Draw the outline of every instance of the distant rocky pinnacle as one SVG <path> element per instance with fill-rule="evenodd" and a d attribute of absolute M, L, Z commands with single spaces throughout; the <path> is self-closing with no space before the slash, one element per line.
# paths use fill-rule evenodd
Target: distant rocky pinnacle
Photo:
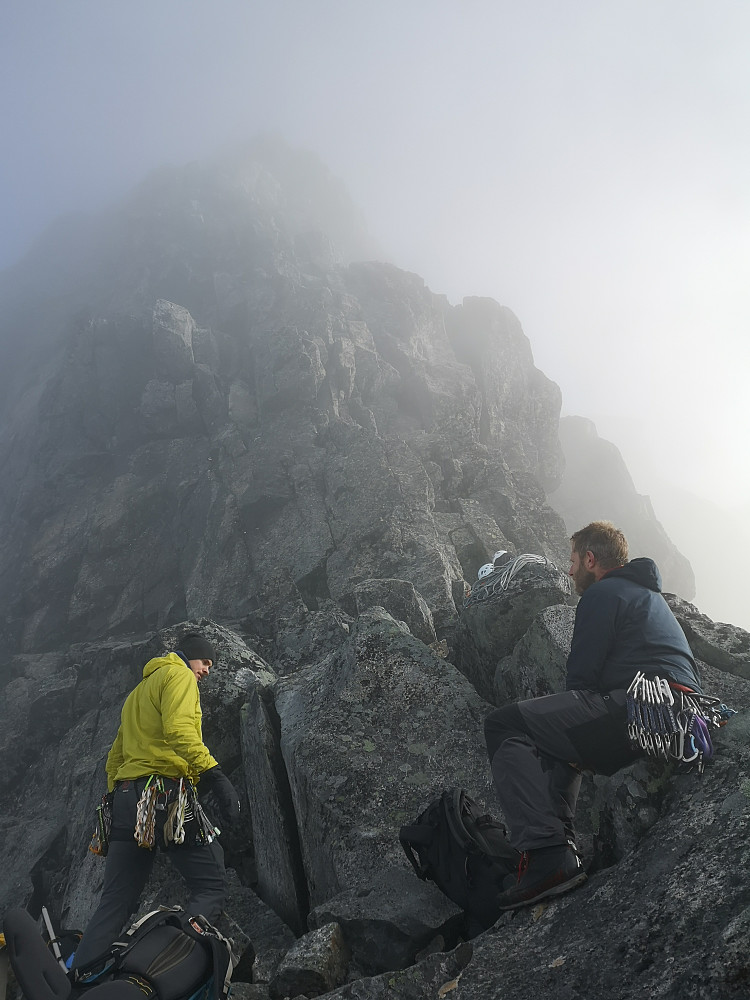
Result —
<path fill-rule="evenodd" d="M 267 138 L 222 161 L 157 172 L 107 215 L 60 221 L 25 260 L 0 276 L 0 598 L 4 655 L 0 668 L 1 909 L 46 901 L 65 926 L 86 924 L 101 885 L 102 862 L 86 851 L 121 705 L 147 659 L 173 647 L 183 627 L 203 629 L 222 653 L 202 691 L 205 740 L 244 798 L 243 821 L 222 837 L 232 884 L 222 925 L 243 956 L 234 975 L 236 1000 L 328 995 L 346 998 L 502 998 L 746 996 L 750 973 L 746 944 L 750 918 L 747 704 L 750 687 L 750 635 L 709 621 L 693 605 L 691 572 L 634 489 L 619 454 L 583 422 L 560 421 L 560 391 L 536 366 L 517 317 L 491 299 L 469 298 L 454 307 L 416 276 L 373 260 L 372 242 L 342 187 L 316 159 Z M 570 530 L 601 516 L 623 525 L 634 548 L 656 558 L 709 690 L 742 711 L 717 737 L 717 758 L 701 779 L 646 760 L 610 779 L 586 780 L 579 810 L 579 842 L 592 876 L 583 888 L 553 903 L 501 918 L 495 928 L 469 941 L 463 914 L 432 885 L 418 881 L 399 847 L 397 831 L 447 786 L 463 786 L 489 811 L 498 813 L 481 734 L 490 707 L 561 689 L 576 605 L 567 574 Z M 141 909 L 184 901 L 180 886 L 160 860 Z M 517 573 L 477 584 L 477 571 L 500 548 L 520 557 Z"/>
<path fill-rule="evenodd" d="M 565 470 L 561 484 L 548 495 L 549 502 L 563 518 L 570 533 L 592 520 L 607 519 L 622 528 L 628 540 L 631 558 L 648 555 L 656 561 L 662 574 L 665 590 L 673 592 L 688 600 L 695 596 L 695 578 L 689 562 L 675 547 L 656 518 L 649 498 L 637 493 L 622 456 L 615 445 L 599 437 L 593 422 L 582 417 L 568 416 L 560 419 L 559 436 L 565 460 Z"/>

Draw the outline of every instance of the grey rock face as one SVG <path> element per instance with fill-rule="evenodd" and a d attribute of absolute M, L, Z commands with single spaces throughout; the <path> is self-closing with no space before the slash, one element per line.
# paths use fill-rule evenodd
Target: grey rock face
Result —
<path fill-rule="evenodd" d="M 510 654 L 499 661 L 494 678 L 494 704 L 499 706 L 512 702 L 537 697 L 563 690 L 565 686 L 565 667 L 571 644 L 575 609 L 567 605 L 552 605 L 538 614 Z"/>
<path fill-rule="evenodd" d="M 463 971 L 472 959 L 473 945 L 469 942 L 464 942 L 450 952 L 432 954 L 416 965 L 400 971 L 393 971 L 367 979 L 360 979 L 333 992 L 329 996 L 347 1000 L 432 1000 L 450 995 L 459 985 Z"/>
<path fill-rule="evenodd" d="M 559 414 L 562 399 L 559 388 L 534 367 L 529 343 L 516 316 L 508 309 L 487 298 L 469 298 L 448 316 L 447 325 L 452 344 L 458 358 L 468 364 L 476 376 L 482 395 L 482 410 L 480 416 L 480 438 L 499 447 L 511 466 L 529 469 L 546 489 L 554 488 L 560 481 L 563 465 L 550 418 Z"/>
<path fill-rule="evenodd" d="M 512 313 L 483 298 L 452 307 L 415 276 L 381 263 L 346 264 L 325 239 L 301 228 L 311 209 L 282 186 L 294 175 L 280 150 L 256 149 L 244 160 L 155 178 L 102 227 L 70 290 L 70 314 L 45 326 L 24 354 L 23 375 L 11 383 L 0 439 L 6 486 L 0 486 L 0 558 L 6 568 L 0 599 L 9 610 L 6 640 L 14 650 L 38 651 L 97 636 L 163 627 L 188 617 L 235 621 L 259 610 L 278 570 L 287 573 L 309 610 L 342 599 L 376 579 L 399 579 L 413 586 L 429 608 L 438 639 L 450 639 L 457 615 L 452 591 L 499 547 L 563 558 L 563 524 L 547 504 L 543 489 L 560 479 L 561 459 L 557 436 L 560 391 L 534 367 L 529 344 Z M 0 368 L 6 350 L 0 321 Z M 311 165 L 318 189 L 329 190 Z M 286 180 L 273 180 L 269 162 Z"/>
<path fill-rule="evenodd" d="M 680 624 L 696 657 L 708 664 L 721 670 L 750 680 L 750 633 L 734 626 L 714 622 L 692 605 L 674 595 L 666 595 L 668 603 Z"/>
<path fill-rule="evenodd" d="M 153 331 L 155 368 L 157 375 L 162 376 L 176 384 L 192 377 L 195 363 L 193 348 L 193 338 L 195 323 L 187 310 L 170 302 L 161 299 L 156 302 L 153 315 Z"/>
<path fill-rule="evenodd" d="M 355 616 L 373 608 L 382 607 L 396 619 L 405 623 L 414 636 L 429 645 L 437 640 L 434 625 L 429 607 L 410 582 L 397 580 L 368 580 L 356 586 L 350 602 Z"/>
<path fill-rule="evenodd" d="M 337 653 L 277 681 L 273 689 L 274 707 L 279 719 L 280 747 L 289 784 L 310 903 L 313 908 L 345 890 L 368 886 L 374 875 L 405 861 L 396 834 L 439 790 L 452 784 L 468 787 L 479 801 L 489 805 L 492 795 L 481 728 L 488 707 L 459 673 L 381 610 L 362 615 Z M 277 787 L 267 762 L 249 751 L 244 758 L 250 802 L 273 802 Z M 273 868 L 280 828 L 272 824 L 264 834 L 255 823 L 255 839 L 260 883 L 274 883 Z M 252 743 L 253 718 L 244 716 L 245 739 Z M 298 902 L 288 898 L 282 903 L 288 911 Z"/>

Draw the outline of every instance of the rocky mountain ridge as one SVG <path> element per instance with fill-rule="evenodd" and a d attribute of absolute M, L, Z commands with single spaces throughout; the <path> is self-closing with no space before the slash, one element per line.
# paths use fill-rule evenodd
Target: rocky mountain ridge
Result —
<path fill-rule="evenodd" d="M 491 599 L 466 608 L 455 640 L 465 662 L 496 663 L 496 684 L 486 702 L 453 663 L 412 634 L 424 626 L 420 606 L 404 601 L 404 591 L 381 589 L 392 611 L 376 606 L 349 617 L 330 602 L 316 612 L 299 606 L 288 618 L 266 660 L 253 649 L 264 640 L 208 621 L 188 622 L 150 638 L 76 645 L 64 654 L 27 654 L 14 660 L 15 676 L 2 693 L 3 772 L 0 793 L 6 821 L 0 834 L 5 862 L 0 908 L 32 901 L 32 885 L 45 884 L 49 904 L 65 925 L 83 925 L 96 902 L 104 865 L 87 851 L 94 807 L 102 790 L 103 763 L 125 694 L 138 679 L 140 663 L 173 644 L 182 627 L 200 627 L 222 653 L 202 692 L 205 738 L 247 803 L 242 824 L 222 837 L 233 880 L 222 925 L 248 957 L 235 974 L 237 993 L 258 998 L 302 995 L 432 997 L 456 978 L 456 996 L 471 997 L 488 988 L 524 998 L 531 980 L 540 996 L 604 996 L 621 974 L 621 960 L 636 970 L 616 995 L 677 997 L 700 979 L 719 997 L 742 997 L 750 969 L 740 943 L 750 902 L 750 885 L 745 877 L 749 812 L 746 708 L 750 687 L 750 634 L 714 625 L 688 603 L 673 598 L 672 607 L 694 646 L 706 689 L 742 710 L 716 738 L 717 756 L 703 777 L 683 775 L 658 762 L 643 761 L 612 777 L 585 782 L 578 813 L 579 844 L 589 865 L 589 884 L 562 900 L 504 917 L 481 937 L 469 941 L 462 915 L 432 884 L 418 882 L 400 850 L 396 832 L 445 787 L 462 786 L 497 815 L 482 738 L 482 720 L 492 705 L 508 701 L 507 679 L 515 683 L 514 697 L 536 696 L 561 688 L 572 629 L 567 580 L 561 573 L 556 594 L 552 566 L 529 565 Z M 141 910 L 186 900 L 164 860 L 160 861 Z M 548 602 L 538 612 L 540 592 Z"/>
<path fill-rule="evenodd" d="M 235 975 L 236 995 L 246 999 L 327 994 L 352 997 L 502 996 L 691 995 L 701 982 L 713 997 L 742 997 L 750 972 L 740 945 L 747 923 L 747 717 L 750 635 L 706 620 L 683 593 L 668 598 L 699 659 L 707 688 L 743 711 L 719 736 L 717 761 L 701 780 L 645 761 L 610 779 L 588 781 L 579 807 L 580 842 L 592 874 L 588 886 L 554 904 L 503 919 L 484 936 L 469 941 L 461 913 L 430 884 L 417 881 L 400 850 L 396 832 L 444 788 L 461 784 L 489 811 L 497 812 L 482 737 L 482 719 L 491 706 L 555 691 L 562 685 L 575 604 L 567 575 L 568 530 L 547 498 L 564 482 L 559 389 L 540 372 L 516 316 L 490 299 L 470 298 L 457 307 L 393 265 L 356 260 L 368 246 L 356 214 L 319 165 L 280 147 L 259 145 L 231 163 L 159 173 L 75 248 L 65 270 L 66 230 L 0 284 L 0 368 L 5 374 L 0 450 L 0 595 L 4 608 L 0 716 L 3 875 L 0 908 L 36 901 L 33 885 L 44 885 L 52 909 L 67 924 L 85 924 L 101 884 L 102 862 L 85 851 L 121 704 L 147 659 L 171 647 L 185 624 L 205 630 L 223 652 L 202 693 L 206 741 L 244 798 L 243 823 L 222 838 L 233 881 L 224 922 L 244 956 Z M 505 585 L 476 585 L 477 569 L 498 549 L 534 554 Z M 161 863 L 142 907 L 181 901 L 180 889 Z M 668 914 L 676 936 L 657 933 L 660 913 Z"/>

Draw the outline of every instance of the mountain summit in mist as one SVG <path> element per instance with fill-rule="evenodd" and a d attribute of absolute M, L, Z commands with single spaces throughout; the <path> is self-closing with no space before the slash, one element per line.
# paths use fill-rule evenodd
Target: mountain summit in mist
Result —
<path fill-rule="evenodd" d="M 0 346 L 4 376 L 4 417 L 0 453 L 5 473 L 0 499 L 7 633 L 15 649 L 32 650 L 115 631 L 158 627 L 186 616 L 241 617 L 264 605 L 269 586 L 280 577 L 314 599 L 342 600 L 363 578 L 398 577 L 413 582 L 445 624 L 455 620 L 454 588 L 500 547 L 566 559 L 566 528 L 544 497 L 561 482 L 563 459 L 559 438 L 560 391 L 534 365 L 530 345 L 513 313 L 489 299 L 468 299 L 457 307 L 429 291 L 419 278 L 387 264 L 361 261 L 372 249 L 363 222 L 339 182 L 312 156 L 266 138 L 222 160 L 155 171 L 123 203 L 101 217 L 59 222 L 28 257 L 3 276 Z M 664 536 L 657 561 L 672 548 Z"/>

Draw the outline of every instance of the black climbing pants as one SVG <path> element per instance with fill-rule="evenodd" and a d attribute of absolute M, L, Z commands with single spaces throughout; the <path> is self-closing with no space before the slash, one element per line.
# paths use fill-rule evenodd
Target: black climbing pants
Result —
<path fill-rule="evenodd" d="M 510 843 L 520 851 L 562 844 L 575 839 L 574 820 L 582 770 L 611 774 L 642 756 L 629 745 L 626 728 L 626 692 L 617 690 L 605 694 L 579 690 L 563 692 L 502 707 L 489 714 L 485 722 L 485 737 L 496 791 L 508 827 Z"/>
<path fill-rule="evenodd" d="M 156 850 L 139 847 L 134 838 L 137 804 L 148 778 L 123 783 L 115 789 L 112 810 L 112 824 L 101 898 L 97 909 L 89 921 L 75 956 L 74 967 L 81 969 L 104 953 L 117 938 L 128 919 L 135 910 L 152 868 Z M 173 865 L 185 879 L 191 894 L 186 910 L 191 914 L 201 914 L 212 923 L 217 919 L 223 906 L 226 892 L 226 880 L 223 850 L 215 839 L 211 844 L 195 846 L 182 845 L 171 847 L 166 853 Z"/>

